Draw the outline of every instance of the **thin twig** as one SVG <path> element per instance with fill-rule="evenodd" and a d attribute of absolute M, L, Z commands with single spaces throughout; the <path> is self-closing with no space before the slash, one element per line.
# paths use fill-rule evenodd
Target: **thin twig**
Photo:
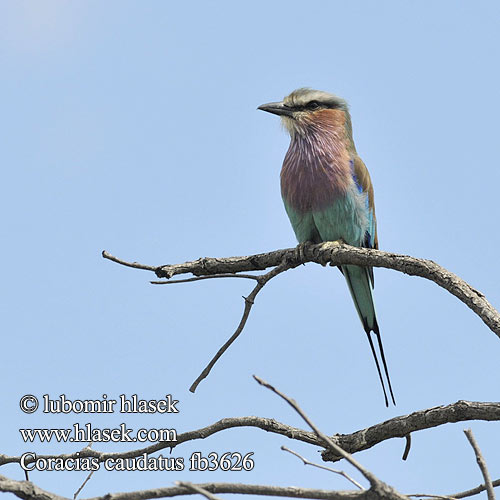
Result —
<path fill-rule="evenodd" d="M 89 474 L 85 480 L 75 493 L 73 497 L 73 500 L 77 500 L 76 499 L 78 495 L 82 490 L 87 483 L 91 478 L 95 470 L 92 470 Z"/>
<path fill-rule="evenodd" d="M 323 442 L 325 446 L 329 448 L 337 454 L 341 456 L 360 472 L 369 482 L 371 487 L 370 489 L 380 496 L 390 498 L 407 498 L 400 494 L 390 486 L 380 480 L 352 457 L 349 453 L 346 452 L 321 431 L 308 417 L 295 401 L 259 377 L 253 375 L 254 379 L 261 385 L 267 388 L 282 398 L 295 410 Z"/>
<path fill-rule="evenodd" d="M 483 457 L 477 441 L 476 441 L 471 429 L 465 429 L 464 432 L 474 451 L 476 458 L 477 463 L 480 469 L 484 479 L 488 498 L 488 500 L 495 500 L 495 495 L 490 475 L 485 461 Z"/>
<path fill-rule="evenodd" d="M 259 281 L 259 276 L 246 274 L 234 274 L 226 273 L 224 274 L 220 274 L 204 276 L 198 276 L 190 278 L 184 279 L 175 280 L 157 281 L 150 281 L 151 284 L 160 285 L 166 285 L 171 284 L 192 282 L 197 281 L 218 278 L 239 278 L 252 279 L 256 281 Z"/>
<path fill-rule="evenodd" d="M 180 481 L 176 481 L 175 484 L 186 488 L 202 495 L 208 499 L 209 500 L 221 500 L 215 495 L 214 495 L 203 488 L 199 486 L 189 482 Z"/>
<path fill-rule="evenodd" d="M 334 469 L 323 465 L 314 463 L 305 458 L 298 453 L 284 446 L 281 446 L 281 450 L 288 452 L 297 457 L 306 465 L 310 465 L 317 468 L 335 473 L 342 476 L 352 483 L 357 487 L 362 490 L 364 490 L 363 486 L 343 471 Z"/>
<path fill-rule="evenodd" d="M 403 462 L 404 460 L 405 462 L 408 457 L 410 451 L 411 445 L 411 434 L 409 433 L 405 436 L 406 440 L 406 443 L 404 452 L 402 458 Z"/>
<path fill-rule="evenodd" d="M 451 497 L 442 495 L 422 494 L 409 494 L 406 496 L 410 497 L 419 498 L 431 498 L 435 499 L 452 500 L 457 500 L 453 497 Z"/>
<path fill-rule="evenodd" d="M 104 249 L 102 252 L 102 257 L 109 260 L 127 267 L 151 271 L 155 272 L 157 268 L 154 266 L 145 265 L 135 262 L 129 262 L 118 258 L 112 255 Z"/>
<path fill-rule="evenodd" d="M 474 488 L 461 492 L 450 495 L 448 495 L 452 497 L 458 499 L 464 498 L 476 495 L 482 492 L 483 491 L 485 491 L 486 487 L 484 484 L 482 484 Z M 495 487 L 500 486 L 500 479 L 497 479 L 491 483 L 493 487 Z"/>
<path fill-rule="evenodd" d="M 270 280 L 281 273 L 295 266 L 296 264 L 287 262 L 285 259 L 282 263 L 267 273 L 258 277 L 257 284 L 249 295 L 245 299 L 244 297 L 245 303 L 244 310 L 239 324 L 232 336 L 228 339 L 215 355 L 193 383 L 189 389 L 193 394 L 200 382 L 207 377 L 210 372 L 217 361 L 239 336 L 243 330 L 245 326 L 251 310 L 257 295 Z"/>

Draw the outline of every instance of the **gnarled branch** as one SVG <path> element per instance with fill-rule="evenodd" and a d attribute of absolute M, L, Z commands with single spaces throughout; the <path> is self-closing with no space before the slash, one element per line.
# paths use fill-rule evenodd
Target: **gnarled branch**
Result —
<path fill-rule="evenodd" d="M 101 252 L 103 257 L 125 266 L 154 272 L 159 278 L 171 279 L 174 275 L 187 274 L 194 274 L 195 278 L 175 280 L 178 284 L 208 278 L 221 278 L 233 275 L 252 279 L 251 275 L 238 275 L 237 273 L 262 270 L 273 267 L 268 273 L 255 277 L 257 284 L 245 301 L 245 307 L 239 324 L 232 336 L 218 351 L 191 386 L 189 391 L 194 392 L 201 381 L 206 378 L 217 361 L 242 332 L 248 318 L 254 299 L 268 281 L 283 272 L 308 262 L 336 266 L 348 264 L 389 268 L 410 275 L 423 277 L 434 282 L 454 295 L 476 313 L 491 330 L 500 338 L 500 313 L 486 300 L 485 296 L 456 275 L 448 271 L 432 261 L 378 250 L 354 247 L 337 242 L 327 242 L 315 245 L 311 244 L 249 256 L 221 258 L 201 258 L 194 261 L 177 264 L 154 266 L 140 264 L 136 262 L 128 262 L 113 256 L 106 251 Z M 153 284 L 170 283 L 153 281 Z"/>
<path fill-rule="evenodd" d="M 213 494 L 236 494 L 270 496 L 320 500 L 376 500 L 376 496 L 370 490 L 348 491 L 337 491 L 296 487 L 286 487 L 236 483 L 202 483 L 197 486 Z M 85 500 L 145 500 L 157 498 L 167 498 L 195 494 L 183 485 L 131 492 L 109 493 L 103 496 L 90 498 Z M 69 499 L 44 490 L 29 482 L 10 479 L 0 474 L 0 492 L 9 492 L 24 500 L 69 500 Z M 429 498 L 451 498 L 455 499 L 464 498 L 476 495 L 485 490 L 484 484 L 472 489 L 451 495 L 438 495 L 412 494 L 407 496 Z M 500 485 L 500 479 L 492 482 L 495 487 Z"/>
<path fill-rule="evenodd" d="M 218 258 L 201 258 L 194 261 L 171 265 L 151 266 L 128 262 L 117 258 L 105 251 L 102 252 L 103 257 L 123 265 L 154 272 L 158 278 L 169 279 L 176 275 L 185 274 L 192 274 L 196 276 L 204 276 L 222 274 L 231 274 L 252 271 L 259 271 L 280 265 L 284 260 L 295 265 L 311 262 L 335 266 L 347 264 L 388 268 L 413 276 L 423 277 L 432 281 L 454 295 L 478 315 L 489 328 L 500 338 L 500 314 L 488 301 L 483 294 L 456 275 L 430 260 L 378 250 L 353 247 L 345 244 L 334 244 L 328 242 L 315 245 L 308 245 L 298 252 L 296 248 L 283 249 L 249 256 Z"/>
<path fill-rule="evenodd" d="M 439 406 L 396 417 L 351 434 L 331 436 L 345 451 L 352 453 L 368 449 L 385 440 L 397 437 L 404 438 L 410 433 L 427 429 L 450 423 L 473 420 L 500 421 L 500 402 L 473 402 L 461 400 L 449 405 Z M 342 458 L 324 450 L 322 458 L 326 461 L 336 461 Z"/>
<path fill-rule="evenodd" d="M 449 405 L 435 407 L 396 417 L 361 430 L 348 434 L 335 434 L 330 438 L 343 449 L 351 454 L 368 449 L 386 440 L 394 438 L 402 438 L 411 433 L 450 423 L 475 420 L 492 421 L 500 421 L 500 403 L 488 402 L 479 402 L 459 401 Z M 206 438 L 224 430 L 241 427 L 254 427 L 262 430 L 321 447 L 324 445 L 313 432 L 307 431 L 281 423 L 273 419 L 251 416 L 241 417 L 225 418 L 203 428 L 178 434 L 176 442 L 160 442 L 143 448 L 121 452 L 101 452 L 88 447 L 74 453 L 57 455 L 37 455 L 38 458 L 47 459 L 59 458 L 64 459 L 71 459 L 89 457 L 94 457 L 103 462 L 109 459 L 113 460 L 139 457 L 145 453 L 152 454 L 164 449 L 172 449 L 185 442 Z M 11 463 L 21 463 L 21 456 L 10 456 L 0 453 L 0 466 Z M 324 461 L 338 461 L 340 457 L 328 451 L 323 451 L 323 457 Z M 35 461 L 32 457 L 25 457 L 26 465 Z"/>

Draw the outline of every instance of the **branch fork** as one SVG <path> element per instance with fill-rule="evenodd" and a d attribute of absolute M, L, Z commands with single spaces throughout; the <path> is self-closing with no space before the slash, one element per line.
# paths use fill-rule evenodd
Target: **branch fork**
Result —
<path fill-rule="evenodd" d="M 350 264 L 364 266 L 381 267 L 398 271 L 413 276 L 418 276 L 429 279 L 455 296 L 480 317 L 485 324 L 500 338 L 500 313 L 490 304 L 482 293 L 454 274 L 430 260 L 373 249 L 353 247 L 341 242 L 335 241 L 318 244 L 302 244 L 295 248 L 282 249 L 248 256 L 214 258 L 206 257 L 185 263 L 156 266 L 146 265 L 117 258 L 106 251 L 101 252 L 104 258 L 125 266 L 152 272 L 163 281 L 151 281 L 156 285 L 192 282 L 206 279 L 227 278 L 251 279 L 258 282 L 250 294 L 244 298 L 245 305 L 240 322 L 234 333 L 215 355 L 190 387 L 190 391 L 194 392 L 201 381 L 206 378 L 217 361 L 243 331 L 256 297 L 261 290 L 271 279 L 284 272 L 309 262 L 325 265 L 337 266 Z M 245 274 L 250 271 L 262 271 L 269 268 L 273 269 L 261 275 Z M 193 277 L 171 280 L 175 275 L 193 274 Z"/>

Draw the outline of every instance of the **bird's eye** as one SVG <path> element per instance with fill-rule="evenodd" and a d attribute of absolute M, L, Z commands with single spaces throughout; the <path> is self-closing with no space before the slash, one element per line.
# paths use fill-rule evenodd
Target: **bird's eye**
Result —
<path fill-rule="evenodd" d="M 316 101 L 312 100 L 314 101 L 310 101 L 307 105 L 307 109 L 314 110 L 318 109 L 320 106 L 320 104 Z"/>

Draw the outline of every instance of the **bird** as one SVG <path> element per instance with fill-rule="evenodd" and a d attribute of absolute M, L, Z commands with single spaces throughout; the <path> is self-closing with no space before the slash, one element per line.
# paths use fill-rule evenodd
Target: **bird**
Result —
<path fill-rule="evenodd" d="M 378 248 L 377 226 L 374 201 L 374 190 L 368 170 L 357 153 L 353 138 L 351 118 L 347 102 L 342 98 L 328 92 L 306 88 L 300 88 L 292 92 L 281 101 L 260 105 L 259 109 L 279 116 L 290 137 L 290 144 L 285 156 L 280 175 L 282 200 L 300 247 L 307 244 L 334 241 L 365 248 Z M 387 393 L 372 335 L 376 337 L 392 403 L 396 405 L 387 366 L 372 294 L 374 283 L 373 268 L 353 265 L 342 265 L 338 267 L 345 278 L 356 309 L 367 336 L 384 394 L 385 406 L 389 406 Z"/>

